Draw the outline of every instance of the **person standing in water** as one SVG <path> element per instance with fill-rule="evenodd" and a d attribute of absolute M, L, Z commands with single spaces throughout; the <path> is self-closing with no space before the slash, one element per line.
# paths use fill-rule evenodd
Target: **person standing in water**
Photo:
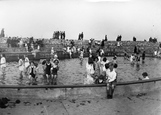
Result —
<path fill-rule="evenodd" d="M 7 74 L 5 73 L 6 65 L 6 59 L 4 54 L 1 54 L 1 61 L 0 65 L 2 70 L 2 75 L 3 75 Z"/>
<path fill-rule="evenodd" d="M 94 73 L 94 64 L 93 59 L 91 54 L 89 58 L 88 57 L 88 62 L 86 64 L 86 68 L 87 76 L 85 80 L 85 84 L 93 84 L 94 82 L 94 80 L 92 76 Z"/>
<path fill-rule="evenodd" d="M 83 60 L 83 56 L 84 52 L 82 48 L 80 51 L 80 56 L 79 57 L 81 61 Z"/>
<path fill-rule="evenodd" d="M 47 84 L 51 83 L 50 82 L 51 72 L 52 63 L 51 65 L 50 59 L 47 59 L 46 64 L 45 72 L 46 74 Z"/>
<path fill-rule="evenodd" d="M 94 64 L 94 79 L 96 84 L 100 83 L 99 82 L 100 74 L 100 63 L 98 57 L 95 57 Z"/>
<path fill-rule="evenodd" d="M 30 64 L 29 62 L 29 58 L 25 55 L 24 56 L 25 61 L 24 59 L 25 63 L 24 61 L 25 68 L 25 72 L 27 75 L 28 68 Z"/>
<path fill-rule="evenodd" d="M 18 57 L 19 62 L 18 60 L 18 66 L 20 73 L 20 79 L 24 78 L 23 77 L 24 65 L 23 61 L 21 57 Z"/>
<path fill-rule="evenodd" d="M 51 55 L 54 55 L 55 51 L 54 53 L 54 48 L 52 46 L 51 51 Z"/>
<path fill-rule="evenodd" d="M 142 63 L 144 63 L 145 59 L 145 51 L 143 51 L 142 56 Z"/>
<path fill-rule="evenodd" d="M 58 60 L 54 60 L 53 64 L 52 62 L 51 75 L 51 82 L 49 82 L 53 85 L 57 85 L 57 78 L 58 74 L 57 73 L 59 69 L 58 63 L 60 62 Z"/>
<path fill-rule="evenodd" d="M 29 68 L 28 67 L 29 72 L 29 76 L 30 84 L 35 84 L 36 82 L 36 65 L 35 67 L 34 62 L 31 62 Z"/>

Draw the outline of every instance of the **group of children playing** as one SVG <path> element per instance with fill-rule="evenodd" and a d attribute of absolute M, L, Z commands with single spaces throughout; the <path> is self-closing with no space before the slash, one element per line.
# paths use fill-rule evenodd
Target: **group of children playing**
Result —
<path fill-rule="evenodd" d="M 29 80 L 29 84 L 36 84 L 36 80 L 38 76 L 37 77 L 38 73 L 38 69 L 39 69 L 36 63 L 33 62 L 35 61 L 29 61 L 29 58 L 28 57 L 24 55 L 24 60 L 23 62 L 22 57 L 18 57 L 19 61 L 18 63 L 18 67 L 20 72 L 20 79 L 24 78 L 23 77 L 23 72 L 27 77 L 28 75 Z M 44 79 L 46 79 L 47 84 L 49 84 L 56 85 L 57 83 L 57 74 L 59 67 L 58 65 L 59 63 L 58 57 L 55 53 L 54 58 L 48 59 L 46 59 L 42 61 L 43 73 Z"/>
<path fill-rule="evenodd" d="M 46 79 L 46 83 L 50 85 L 56 85 L 57 83 L 57 78 L 59 67 L 59 60 L 57 54 L 56 55 L 55 53 L 54 58 L 44 60 L 42 63 L 44 74 L 44 78 Z"/>
<path fill-rule="evenodd" d="M 17 68 L 18 66 L 20 73 L 20 79 L 24 78 L 23 77 L 23 73 L 24 74 L 27 76 L 28 76 L 30 82 L 28 83 L 31 84 L 35 84 L 36 82 L 36 80 L 37 76 L 36 76 L 38 68 L 34 62 L 35 61 L 29 61 L 29 58 L 28 57 L 24 55 L 24 60 L 23 62 L 23 58 L 19 56 L 18 59 L 19 59 L 18 64 Z"/>

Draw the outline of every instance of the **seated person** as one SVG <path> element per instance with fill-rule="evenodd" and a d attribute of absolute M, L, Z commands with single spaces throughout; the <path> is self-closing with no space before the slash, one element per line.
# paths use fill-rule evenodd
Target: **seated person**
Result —
<path fill-rule="evenodd" d="M 147 72 L 143 72 L 142 75 L 142 77 L 138 79 L 141 80 L 148 80 L 149 79 L 148 74 Z"/>
<path fill-rule="evenodd" d="M 107 87 L 107 91 L 108 93 L 107 98 L 111 99 L 113 96 L 114 89 L 116 85 L 117 79 L 116 80 L 117 76 L 117 75 L 115 71 L 113 66 L 115 65 L 111 62 L 108 63 L 110 64 L 105 64 L 106 72 L 106 77 L 107 81 L 106 79 Z"/>
<path fill-rule="evenodd" d="M 149 73 L 146 72 L 142 73 L 143 79 L 141 80 L 148 80 L 149 79 L 148 74 Z"/>

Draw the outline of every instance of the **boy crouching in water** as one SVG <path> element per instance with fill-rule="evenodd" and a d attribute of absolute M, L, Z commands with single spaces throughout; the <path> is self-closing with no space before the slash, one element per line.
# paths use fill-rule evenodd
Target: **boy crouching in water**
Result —
<path fill-rule="evenodd" d="M 59 69 L 58 63 L 60 62 L 58 60 L 54 60 L 52 64 L 51 73 L 51 84 L 53 85 L 57 85 L 57 78 L 58 74 L 57 73 Z"/>
<path fill-rule="evenodd" d="M 32 84 L 35 85 L 36 83 L 36 78 L 37 80 L 36 74 L 37 70 L 36 72 L 36 65 L 35 67 L 34 62 L 30 62 L 30 65 L 28 69 L 29 73 L 29 77 L 30 83 L 28 84 Z"/>

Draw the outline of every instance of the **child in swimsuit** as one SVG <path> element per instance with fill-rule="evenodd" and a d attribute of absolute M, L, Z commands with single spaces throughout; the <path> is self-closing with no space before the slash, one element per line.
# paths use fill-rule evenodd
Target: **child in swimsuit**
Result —
<path fill-rule="evenodd" d="M 52 84 L 56 85 L 57 83 L 57 73 L 59 69 L 58 64 L 59 63 L 58 60 L 54 60 L 54 63 L 52 63 L 51 74 L 51 84 Z"/>
<path fill-rule="evenodd" d="M 29 73 L 29 77 L 30 83 L 35 83 L 36 81 L 36 65 L 35 67 L 34 62 L 31 62 L 29 68 L 28 67 Z"/>
<path fill-rule="evenodd" d="M 45 71 L 47 79 L 47 83 L 49 84 L 51 75 L 51 69 L 52 65 L 51 64 L 50 59 L 47 59 Z"/>

